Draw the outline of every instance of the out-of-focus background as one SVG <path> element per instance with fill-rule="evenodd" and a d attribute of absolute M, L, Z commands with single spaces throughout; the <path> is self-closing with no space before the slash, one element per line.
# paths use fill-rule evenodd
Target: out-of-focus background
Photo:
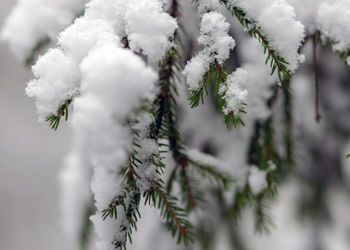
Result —
<path fill-rule="evenodd" d="M 0 42 L 0 192 L 0 250 L 75 250 L 64 236 L 60 226 L 59 193 L 57 178 L 64 156 L 69 150 L 71 131 L 62 123 L 58 131 L 54 131 L 38 121 L 33 100 L 25 96 L 24 89 L 28 80 L 32 79 L 32 74 L 20 61 L 16 60 L 6 45 Z M 307 134 L 298 134 L 300 138 L 309 142 L 302 145 L 309 158 L 305 160 L 305 164 L 297 167 L 303 170 L 303 180 L 298 177 L 289 178 L 281 187 L 276 201 L 271 204 L 272 208 L 271 212 L 274 225 L 271 229 L 270 234 L 256 235 L 253 230 L 252 215 L 248 212 L 244 214 L 240 230 L 240 235 L 249 249 L 256 250 L 266 249 L 273 250 L 345 250 L 350 248 L 350 194 L 342 187 L 350 184 L 340 183 L 340 176 L 344 177 L 344 182 L 350 183 L 346 176 L 347 169 L 341 169 L 339 159 L 346 161 L 345 154 L 350 152 L 343 151 L 342 145 L 350 133 L 350 124 L 347 124 L 350 113 L 345 89 L 349 92 L 350 87 L 341 87 L 349 81 L 349 74 L 344 74 L 343 65 L 334 55 L 330 57 L 327 53 L 319 58 L 326 63 L 332 79 L 328 79 L 325 73 L 321 73 L 323 86 L 322 93 L 327 97 L 322 100 L 326 120 L 339 121 L 338 123 L 326 122 L 322 129 L 314 120 L 313 106 L 307 107 L 296 106 L 300 115 L 306 120 L 302 129 Z M 163 236 L 152 236 L 150 223 L 156 215 L 153 211 L 145 215 L 134 238 L 134 249 L 142 250 L 147 242 L 158 240 Z M 313 84 L 301 72 L 294 80 L 295 91 L 305 95 L 296 96 L 296 101 L 311 97 L 307 93 L 311 88 L 302 89 L 309 84 Z M 17 1 L 11 0 L 0 0 L 0 28 L 3 24 L 4 19 Z M 311 66 L 306 64 L 304 69 L 309 77 Z M 331 84 L 334 87 L 332 91 L 328 88 Z M 331 133 L 324 134 L 325 131 L 336 131 Z M 302 180 L 307 187 L 301 187 Z M 334 86 L 334 78 L 339 83 Z M 164 235 L 164 240 L 171 238 Z M 342 167 L 350 165 L 346 162 Z M 337 171 L 343 171 L 341 176 Z M 301 192 L 303 197 L 301 202 Z"/>
<path fill-rule="evenodd" d="M 57 176 L 64 154 L 68 151 L 70 139 L 70 131 L 62 126 L 60 130 L 56 132 L 52 131 L 38 121 L 33 100 L 25 96 L 24 90 L 26 83 L 32 76 L 30 70 L 26 69 L 22 63 L 16 60 L 4 43 L 0 43 L 0 179 L 0 250 L 7 250 L 48 250 L 69 249 L 59 224 L 59 207 L 57 181 Z M 1 0 L 0 7 L 0 26 L 2 26 L 5 18 L 16 3 L 14 0 Z"/>

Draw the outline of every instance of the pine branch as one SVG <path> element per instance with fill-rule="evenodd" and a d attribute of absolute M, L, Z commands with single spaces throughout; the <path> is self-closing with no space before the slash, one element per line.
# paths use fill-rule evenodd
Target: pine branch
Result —
<path fill-rule="evenodd" d="M 69 106 L 72 102 L 72 99 L 68 99 L 59 107 L 56 113 L 57 114 L 52 114 L 46 117 L 46 122 L 49 122 L 50 126 L 53 130 L 57 130 L 58 127 L 61 119 L 63 116 L 66 121 L 68 120 L 69 112 Z"/>

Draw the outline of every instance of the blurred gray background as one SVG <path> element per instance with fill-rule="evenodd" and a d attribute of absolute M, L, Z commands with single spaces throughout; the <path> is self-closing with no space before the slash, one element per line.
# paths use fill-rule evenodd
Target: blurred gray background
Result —
<path fill-rule="evenodd" d="M 0 148 L 0 250 L 19 250 L 23 249 L 32 250 L 44 250 L 69 249 L 60 229 L 59 220 L 58 192 L 57 183 L 57 174 L 61 164 L 63 156 L 68 150 L 70 131 L 63 126 L 56 132 L 52 131 L 38 121 L 33 100 L 25 96 L 24 90 L 26 83 L 32 76 L 31 72 L 15 59 L 5 44 L 0 43 Z M 0 7 L 0 28 L 3 24 L 4 19 L 16 2 L 12 0 L 1 0 Z"/>
<path fill-rule="evenodd" d="M 34 101 L 26 96 L 24 90 L 27 81 L 33 78 L 30 70 L 25 68 L 23 64 L 15 59 L 6 45 L 0 42 L 0 149 L 0 250 L 69 250 L 73 249 L 64 237 L 60 227 L 59 198 L 59 191 L 57 183 L 57 178 L 64 155 L 68 152 L 70 141 L 70 130 L 62 123 L 56 132 L 51 130 L 45 125 L 38 122 Z M 315 231 L 321 231 L 321 239 L 325 250 L 346 250 L 349 243 L 350 228 L 348 193 L 342 193 L 337 190 L 330 192 L 328 199 L 332 199 L 331 215 L 335 218 L 334 224 L 328 224 L 326 229 L 319 227 L 318 223 L 299 225 L 296 220 L 291 204 L 295 205 L 294 196 L 301 191 L 295 187 L 299 186 L 292 181 L 285 184 L 280 191 L 279 202 L 273 205 L 273 215 L 275 226 L 269 235 L 257 236 L 250 232 L 254 231 L 248 226 L 243 227 L 245 240 L 252 246 L 248 249 L 261 250 L 267 249 L 272 250 L 310 250 Z M 4 19 L 15 4 L 16 0 L 0 0 L 0 28 L 3 24 Z M 134 237 L 140 241 L 140 245 L 136 242 L 135 249 L 142 250 L 145 242 L 150 241 L 147 237 Z M 244 218 L 242 225 L 248 225 L 246 217 L 252 219 L 248 213 Z M 315 130 L 319 126 L 314 125 L 311 130 Z M 318 170 L 321 164 L 316 164 Z M 341 112 L 332 112 L 336 115 Z M 137 235 L 142 234 L 140 229 Z M 151 230 L 148 226 L 146 231 Z"/>

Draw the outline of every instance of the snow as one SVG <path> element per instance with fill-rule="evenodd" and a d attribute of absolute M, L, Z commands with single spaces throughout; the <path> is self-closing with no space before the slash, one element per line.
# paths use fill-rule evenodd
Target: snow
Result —
<path fill-rule="evenodd" d="M 39 58 L 35 66 L 33 66 L 33 72 L 36 78 L 28 83 L 26 90 L 27 96 L 36 98 L 36 104 L 39 116 L 39 119 L 42 123 L 48 115 L 57 113 L 57 109 L 68 99 L 72 98 L 78 93 L 79 79 L 79 70 L 73 58 L 67 55 L 61 50 L 56 48 L 50 50 L 43 56 Z"/>
<path fill-rule="evenodd" d="M 307 0 L 309 1 L 301 0 L 287 0 L 287 1 L 290 5 L 294 7 L 296 13 L 296 17 L 305 27 L 306 33 L 308 34 L 312 34 L 316 32 L 317 26 L 316 18 L 319 4 L 324 1 L 322 0 Z"/>
<path fill-rule="evenodd" d="M 317 17 L 318 27 L 322 33 L 322 37 L 325 42 L 329 38 L 333 43 L 333 50 L 340 52 L 347 52 L 350 48 L 350 28 L 348 24 L 348 20 L 350 19 L 350 4 L 346 1 L 336 1 L 329 3 L 325 2 L 320 5 Z"/>
<path fill-rule="evenodd" d="M 188 157 L 195 162 L 201 164 L 199 165 L 215 167 L 219 169 L 220 170 L 226 170 L 230 168 L 229 166 L 230 165 L 225 162 L 213 156 L 206 154 L 202 152 L 197 149 L 188 149 L 187 152 Z"/>
<path fill-rule="evenodd" d="M 137 52 L 141 52 L 148 57 L 151 62 L 159 62 L 170 48 L 172 44 L 169 39 L 169 38 L 173 36 L 177 25 L 176 20 L 167 13 L 163 11 L 161 2 L 158 0 L 130 0 L 128 4 L 125 16 L 126 24 L 126 31 L 129 41 L 131 49 Z"/>
<path fill-rule="evenodd" d="M 128 50 L 119 48 L 114 41 L 107 41 L 98 44 L 96 48 L 91 51 L 81 64 L 82 80 L 82 85 L 81 90 L 82 94 L 86 93 L 90 93 L 101 97 L 100 100 L 107 108 L 114 109 L 114 115 L 119 118 L 125 119 L 128 114 L 141 104 L 139 100 L 147 101 L 152 100 L 155 96 L 155 87 L 153 83 L 157 80 L 157 74 L 150 68 L 145 68 L 144 62 L 138 57 Z"/>
<path fill-rule="evenodd" d="M 229 23 L 225 21 L 225 17 L 221 14 L 217 12 L 211 12 L 204 14 L 201 23 L 200 36 L 198 39 L 199 44 L 203 46 L 205 54 L 212 57 L 217 60 L 219 64 L 222 64 L 229 56 L 230 51 L 235 47 L 235 42 L 232 37 L 228 36 L 229 27 Z"/>
<path fill-rule="evenodd" d="M 94 19 L 82 17 L 75 20 L 74 24 L 69 27 L 61 33 L 60 33 L 58 41 L 59 46 L 68 54 L 70 54 L 77 62 L 81 62 L 87 55 L 91 49 L 95 47 L 99 39 L 103 39 L 104 37 L 113 36 L 113 27 L 106 21 L 102 19 Z"/>
<path fill-rule="evenodd" d="M 186 78 L 186 82 L 189 90 L 193 91 L 197 90 L 201 88 L 201 83 L 205 73 L 209 70 L 210 65 L 211 61 L 209 57 L 208 57 L 202 53 L 201 53 L 194 57 L 187 63 L 185 68 L 183 72 Z"/>
<path fill-rule="evenodd" d="M 302 23 L 296 20 L 296 15 L 293 7 L 288 4 L 285 0 L 229 0 L 230 4 L 240 8 L 246 12 L 249 18 L 257 23 L 257 25 L 267 37 L 267 38 L 270 43 L 272 48 L 278 52 L 279 56 L 283 57 L 289 64 L 288 67 L 293 73 L 296 70 L 300 62 L 300 57 L 298 50 L 304 38 L 304 27 Z"/>
<path fill-rule="evenodd" d="M 220 0 L 200 0 L 198 6 L 198 12 L 202 15 L 203 15 L 208 12 L 213 11 L 217 11 L 218 13 L 221 7 L 222 7 L 219 1 Z"/>
<path fill-rule="evenodd" d="M 198 90 L 201 86 L 202 79 L 204 75 L 209 68 L 211 63 L 212 63 L 216 60 L 220 65 L 224 63 L 229 57 L 230 52 L 235 46 L 235 42 L 233 38 L 228 35 L 229 27 L 229 23 L 225 22 L 225 17 L 221 14 L 212 10 L 211 12 L 204 14 L 201 21 L 200 36 L 198 39 L 199 44 L 203 47 L 199 54 L 191 59 L 187 64 L 183 72 L 186 78 L 186 82 L 188 86 L 190 91 Z"/>
<path fill-rule="evenodd" d="M 223 110 L 224 114 L 232 113 L 237 114 L 243 108 L 243 104 L 247 102 L 248 90 L 243 88 L 248 81 L 248 72 L 241 68 L 239 68 L 234 72 L 227 77 L 226 85 L 222 85 L 219 90 L 219 94 L 224 96 L 224 100 L 226 101 L 226 105 Z"/>
<path fill-rule="evenodd" d="M 117 233 L 125 222 L 122 210 L 118 211 L 121 220 L 102 220 L 101 211 L 106 208 L 114 198 L 122 193 L 125 186 L 125 178 L 119 174 L 122 167 L 127 166 L 134 141 L 142 147 L 135 155 L 143 162 L 136 171 L 141 176 L 135 184 L 140 192 L 148 190 L 153 180 L 157 179 L 156 168 L 149 157 L 158 154 L 158 145 L 149 135 L 149 128 L 155 117 L 142 109 L 153 103 L 157 92 L 157 62 L 163 59 L 170 47 L 174 45 L 171 39 L 177 27 L 176 19 L 165 12 L 165 0 L 91 0 L 86 6 L 85 15 L 79 18 L 58 36 L 58 45 L 39 58 L 33 69 L 35 79 L 29 82 L 26 91 L 27 95 L 35 98 L 40 120 L 44 120 L 48 115 L 56 114 L 58 108 L 68 99 L 73 99 L 74 111 L 72 117 L 74 136 L 73 147 L 65 162 L 60 178 L 62 189 L 62 207 L 65 229 L 70 236 L 77 237 L 82 224 L 82 215 L 91 198 L 90 187 L 94 195 L 97 212 L 92 218 L 99 240 L 98 246 L 100 250 L 115 249 L 110 243 L 125 236 Z M 242 40 L 241 48 L 242 66 L 229 75 L 226 82 L 219 89 L 227 104 L 223 111 L 226 115 L 231 112 L 236 113 L 247 103 L 247 128 L 229 132 L 218 132 L 221 122 L 207 122 L 215 113 L 207 107 L 201 111 L 201 127 L 195 115 L 191 117 L 195 133 L 200 134 L 207 139 L 209 134 L 214 134 L 209 140 L 221 143 L 221 147 L 212 142 L 219 152 L 218 158 L 193 150 L 187 152 L 189 157 L 200 164 L 214 166 L 232 173 L 237 180 L 236 187 L 241 188 L 248 183 L 253 193 L 257 195 L 267 187 L 266 175 L 277 167 L 270 163 L 270 169 L 264 171 L 255 166 L 246 166 L 246 153 L 254 120 L 266 119 L 272 112 L 266 107 L 266 101 L 271 95 L 271 86 L 276 80 L 276 76 L 270 76 L 271 68 L 264 65 L 265 57 L 260 46 L 255 39 Z M 230 3 L 243 9 L 262 31 L 274 49 L 289 62 L 288 68 L 293 72 L 305 58 L 298 51 L 304 36 L 304 27 L 297 19 L 304 23 L 308 34 L 319 28 L 324 41 L 332 40 L 334 50 L 344 52 L 349 50 L 350 31 L 346 24 L 350 16 L 348 1 L 313 1 L 286 0 L 231 0 Z M 16 54 L 21 57 L 29 53 L 38 40 L 47 36 L 54 40 L 59 31 L 68 26 L 83 8 L 84 1 L 21 0 L 6 23 L 2 35 L 3 39 L 9 43 Z M 189 91 L 199 90 L 203 77 L 213 62 L 224 65 L 235 45 L 235 40 L 228 35 L 229 24 L 219 12 L 222 7 L 217 0 L 202 0 L 197 8 L 201 18 L 199 44 L 202 48 L 198 54 L 189 61 L 184 72 Z M 121 48 L 121 38 L 128 38 L 130 50 Z M 132 129 L 138 130 L 140 136 L 136 137 Z M 349 56 L 346 63 L 350 64 Z"/>
<path fill-rule="evenodd" d="M 267 170 L 262 170 L 260 169 L 256 166 L 250 166 L 249 173 L 248 182 L 252 192 L 254 195 L 258 195 L 261 192 L 268 187 L 267 178 L 266 178 L 268 173 L 272 171 L 276 170 L 276 165 L 271 161 L 268 162 L 269 166 Z"/>
<path fill-rule="evenodd" d="M 271 43 L 272 48 L 278 51 L 280 56 L 281 56 L 289 63 L 288 67 L 293 73 L 297 68 L 300 61 L 300 56 L 298 50 L 301 44 L 304 39 L 304 26 L 300 22 L 295 20 L 296 19 L 296 15 L 293 7 L 289 5 L 284 1 L 275 1 L 270 5 L 264 8 L 261 14 L 258 19 L 258 22 L 262 29 L 267 35 Z"/>
<path fill-rule="evenodd" d="M 81 65 L 82 78 L 81 89 L 81 96 L 75 99 L 75 111 L 73 119 L 73 125 L 77 131 L 85 131 L 86 147 L 88 147 L 92 165 L 94 166 L 94 174 L 91 186 L 96 203 L 97 213 L 93 218 L 96 231 L 99 236 L 99 242 L 100 249 L 108 249 L 103 247 L 112 243 L 118 236 L 119 226 L 122 221 L 108 220 L 104 221 L 100 219 L 102 211 L 107 208 L 113 199 L 119 195 L 124 185 L 124 178 L 119 174 L 122 166 L 127 166 L 133 139 L 128 121 L 133 118 L 131 114 L 137 114 L 143 105 L 151 103 L 155 97 L 155 83 L 157 79 L 157 75 L 151 68 L 147 67 L 143 61 L 129 50 L 121 48 L 112 40 L 100 41 L 84 60 Z M 144 159 L 155 151 L 155 145 L 146 140 L 143 155 Z M 137 125 L 142 134 L 146 132 L 152 119 L 143 117 L 143 121 Z M 152 173 L 147 173 L 146 180 Z M 112 227 L 113 231 L 108 230 Z"/>
<path fill-rule="evenodd" d="M 44 39 L 47 37 L 55 41 L 57 33 L 72 23 L 74 19 L 83 9 L 86 0 L 62 0 L 58 1 L 54 0 L 20 0 L 10 14 L 5 22 L 1 35 L 2 40 L 9 44 L 12 51 L 18 59 L 23 60 L 30 55 L 32 50 L 40 40 Z"/>
<path fill-rule="evenodd" d="M 91 168 L 86 167 L 89 165 L 85 162 L 86 157 L 82 155 L 74 150 L 65 158 L 64 167 L 60 172 L 59 177 L 60 191 L 60 203 L 63 231 L 68 239 L 76 246 L 79 246 L 79 239 L 86 219 L 84 216 L 89 208 L 92 206 L 92 195 L 89 187 L 91 178 Z"/>
<path fill-rule="evenodd" d="M 266 171 L 261 170 L 257 167 L 255 166 L 251 166 L 249 173 L 249 177 L 248 182 L 252 192 L 254 195 L 258 195 L 261 191 L 268 187 L 267 181 L 266 178 Z"/>

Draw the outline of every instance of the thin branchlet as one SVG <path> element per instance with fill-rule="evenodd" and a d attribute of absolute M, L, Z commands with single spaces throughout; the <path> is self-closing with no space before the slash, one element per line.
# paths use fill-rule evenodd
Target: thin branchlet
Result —
<path fill-rule="evenodd" d="M 61 118 L 64 117 L 64 118 L 67 122 L 69 115 L 69 107 L 72 102 L 72 99 L 68 99 L 59 107 L 56 113 L 57 114 L 52 114 L 46 117 L 45 121 L 49 123 L 50 127 L 54 130 L 57 130 L 60 123 Z"/>
<path fill-rule="evenodd" d="M 288 62 L 282 57 L 279 54 L 272 46 L 267 36 L 261 29 L 258 25 L 256 21 L 249 17 L 247 15 L 242 9 L 237 6 L 234 6 L 230 1 L 226 0 L 219 0 L 232 14 L 232 15 L 236 17 L 241 24 L 247 31 L 250 36 L 257 39 L 264 49 L 264 54 L 268 54 L 265 63 L 266 64 L 270 62 L 271 72 L 272 76 L 276 71 L 281 84 L 284 79 L 290 79 L 292 72 L 288 68 Z"/>

